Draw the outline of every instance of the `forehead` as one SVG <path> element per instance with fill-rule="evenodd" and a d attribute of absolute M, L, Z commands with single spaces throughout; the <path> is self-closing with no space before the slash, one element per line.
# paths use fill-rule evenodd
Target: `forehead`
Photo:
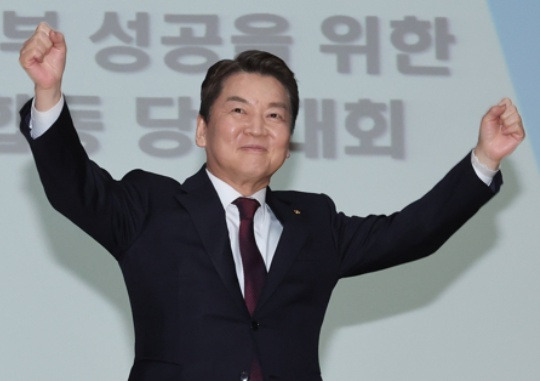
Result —
<path fill-rule="evenodd" d="M 241 72 L 232 75 L 224 80 L 219 98 L 227 99 L 231 96 L 239 96 L 249 101 L 266 102 L 281 102 L 289 104 L 289 97 L 287 91 L 280 81 L 274 77 L 269 75 L 263 75 L 255 73 L 250 73 Z"/>

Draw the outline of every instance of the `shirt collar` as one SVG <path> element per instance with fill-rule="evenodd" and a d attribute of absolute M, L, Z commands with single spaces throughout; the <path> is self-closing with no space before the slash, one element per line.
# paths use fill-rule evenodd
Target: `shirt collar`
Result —
<path fill-rule="evenodd" d="M 240 197 L 245 197 L 227 183 L 214 175 L 206 168 L 206 172 L 216 191 L 218 195 L 224 209 L 229 205 L 235 200 Z M 257 200 L 261 206 L 266 206 L 266 193 L 267 189 L 265 186 L 264 188 L 247 197 L 252 198 Z"/>

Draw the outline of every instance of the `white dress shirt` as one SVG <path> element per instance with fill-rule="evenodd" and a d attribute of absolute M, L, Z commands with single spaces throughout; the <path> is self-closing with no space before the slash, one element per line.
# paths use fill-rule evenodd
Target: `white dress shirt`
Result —
<path fill-rule="evenodd" d="M 254 231 L 256 243 L 261 254 L 267 270 L 269 270 L 283 229 L 281 224 L 271 209 L 265 201 L 267 188 L 263 188 L 249 197 L 255 199 L 259 202 L 260 206 L 256 211 L 254 217 Z M 209 170 L 206 171 L 213 185 L 217 192 L 224 209 L 231 247 L 237 275 L 242 294 L 244 293 L 244 280 L 242 258 L 240 253 L 239 240 L 239 230 L 240 218 L 238 208 L 232 202 L 242 195 L 227 183 L 212 174 Z"/>

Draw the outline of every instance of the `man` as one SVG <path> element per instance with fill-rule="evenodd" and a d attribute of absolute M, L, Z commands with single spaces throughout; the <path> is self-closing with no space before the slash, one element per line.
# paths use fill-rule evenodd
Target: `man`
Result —
<path fill-rule="evenodd" d="M 78 139 L 60 89 L 67 51 L 63 36 L 42 23 L 21 50 L 20 61 L 35 85 L 35 99 L 21 109 L 21 129 L 29 142 L 44 188 L 52 205 L 98 241 L 118 260 L 126 283 L 132 307 L 135 331 L 135 359 L 129 380 L 321 380 L 318 358 L 319 333 L 331 292 L 340 278 L 362 274 L 421 258 L 434 252 L 468 219 L 497 192 L 502 181 L 498 164 L 525 138 L 521 119 L 514 105 L 507 99 L 490 109 L 482 119 L 477 146 L 446 175 L 430 192 L 398 213 L 388 216 L 349 217 L 337 212 L 331 200 L 323 195 L 286 191 L 276 192 L 268 188 L 271 178 L 287 158 L 290 137 L 298 110 L 298 94 L 294 75 L 280 59 L 264 52 L 252 51 L 241 54 L 234 60 L 222 60 L 210 68 L 202 85 L 200 114 L 197 120 L 196 144 L 206 150 L 207 162 L 199 172 L 181 184 L 173 179 L 135 169 L 118 182 L 88 158 Z"/>

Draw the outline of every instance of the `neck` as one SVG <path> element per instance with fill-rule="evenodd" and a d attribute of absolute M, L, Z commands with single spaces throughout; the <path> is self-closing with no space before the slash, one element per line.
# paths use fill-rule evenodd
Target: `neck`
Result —
<path fill-rule="evenodd" d="M 250 179 L 243 179 L 235 178 L 228 176 L 222 176 L 214 171 L 207 167 L 208 172 L 215 177 L 220 180 L 227 184 L 243 196 L 246 197 L 252 196 L 254 194 L 269 185 L 269 179 L 260 179 L 256 180 Z"/>

